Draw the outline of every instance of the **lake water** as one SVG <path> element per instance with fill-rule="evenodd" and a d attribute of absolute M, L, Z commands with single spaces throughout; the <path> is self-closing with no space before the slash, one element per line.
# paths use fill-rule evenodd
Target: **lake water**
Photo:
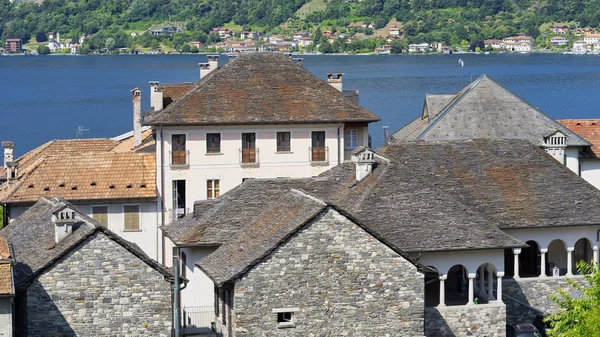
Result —
<path fill-rule="evenodd" d="M 598 99 L 600 95 L 600 56 L 586 55 L 538 54 L 488 55 L 305 56 L 303 66 L 323 80 L 326 72 L 345 72 L 344 88 L 360 89 L 360 103 L 379 116 L 382 121 L 371 126 L 374 148 L 383 144 L 382 126 L 387 125 L 392 133 L 420 114 L 425 93 L 453 93 L 484 72 L 554 118 L 599 118 Z M 206 55 L 164 55 L 160 56 L 54 56 L 0 57 L 0 95 L 2 102 L 0 109 L 0 140 L 16 141 L 15 155 L 20 155 L 52 139 L 76 138 L 76 129 L 81 126 L 88 130 L 83 137 L 113 137 L 132 129 L 131 89 L 138 87 L 143 90 L 143 110 L 149 107 L 149 81 L 156 80 L 165 83 L 197 81 L 199 77 L 198 62 L 206 62 Z M 458 65 L 459 58 L 464 61 L 464 69 Z"/>

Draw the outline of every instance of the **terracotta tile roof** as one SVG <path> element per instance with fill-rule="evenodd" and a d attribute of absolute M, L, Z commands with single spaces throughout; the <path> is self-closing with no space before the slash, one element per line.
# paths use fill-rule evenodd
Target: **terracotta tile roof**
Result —
<path fill-rule="evenodd" d="M 11 271 L 12 271 L 12 267 L 10 263 L 0 263 L 0 295 L 4 295 L 13 294 L 12 280 Z"/>
<path fill-rule="evenodd" d="M 42 197 L 52 197 L 59 196 L 71 201 L 87 199 L 100 200 L 130 198 L 156 198 L 154 140 L 150 131 L 145 131 L 142 146 L 131 150 L 132 142 L 131 137 L 118 141 L 110 139 L 84 139 L 51 141 L 33 150 L 16 160 L 19 164 L 18 178 L 16 182 L 1 184 L 0 189 L 0 201 L 10 203 L 34 203 Z"/>
<path fill-rule="evenodd" d="M 560 123 L 586 140 L 592 144 L 589 155 L 597 158 L 600 153 L 600 119 L 571 119 L 569 120 L 556 120 Z"/>
<path fill-rule="evenodd" d="M 198 82 L 192 90 L 159 112 L 147 111 L 144 120 L 145 125 L 187 125 L 295 123 L 351 122 L 374 122 L 380 119 L 371 112 L 351 102 L 337 90 L 281 54 L 269 53 L 252 53 L 243 55 L 213 71 Z"/>
<path fill-rule="evenodd" d="M 0 260 L 7 260 L 11 258 L 10 246 L 8 241 L 5 237 L 1 236 L 0 237 Z"/>

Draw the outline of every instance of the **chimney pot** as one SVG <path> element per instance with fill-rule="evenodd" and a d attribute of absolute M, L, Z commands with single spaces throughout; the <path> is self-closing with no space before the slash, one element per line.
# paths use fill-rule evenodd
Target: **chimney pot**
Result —
<path fill-rule="evenodd" d="M 160 84 L 158 81 L 150 81 L 150 94 L 151 106 L 154 110 L 155 111 L 160 111 L 164 108 L 162 87 L 161 89 Z"/>
<path fill-rule="evenodd" d="M 136 147 L 140 145 L 142 141 L 141 136 L 142 123 L 141 110 L 141 93 L 142 91 L 138 88 L 134 88 L 136 89 L 131 90 L 132 94 L 133 112 L 133 146 Z"/>
<path fill-rule="evenodd" d="M 342 78 L 344 74 L 345 73 L 327 73 L 327 83 L 329 84 L 340 92 L 342 92 L 343 88 L 342 83 Z"/>
<path fill-rule="evenodd" d="M 52 213 L 52 220 L 54 224 L 55 230 L 55 243 L 57 244 L 74 231 L 75 219 L 76 218 L 75 213 L 73 210 L 67 207 L 60 211 Z"/>
<path fill-rule="evenodd" d="M 207 75 L 211 72 L 211 68 L 210 63 L 198 63 L 200 70 L 200 79 L 204 78 Z"/>
<path fill-rule="evenodd" d="M 219 55 L 208 55 L 207 57 L 209 65 L 210 65 L 210 71 L 208 72 L 211 72 L 217 69 L 218 67 L 218 65 Z"/>

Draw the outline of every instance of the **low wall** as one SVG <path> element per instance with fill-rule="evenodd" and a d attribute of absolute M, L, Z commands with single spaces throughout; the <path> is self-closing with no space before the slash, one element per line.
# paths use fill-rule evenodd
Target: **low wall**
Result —
<path fill-rule="evenodd" d="M 546 278 L 535 278 L 507 279 L 503 280 L 503 300 L 506 304 L 507 308 L 507 323 L 511 324 L 528 322 L 532 323 L 538 313 L 544 313 L 548 314 L 555 313 L 558 309 L 558 305 L 550 299 L 549 294 L 557 294 L 557 289 L 564 289 L 570 291 L 572 295 L 576 296 L 575 290 L 569 286 L 564 277 L 550 277 Z M 581 284 L 586 280 L 581 276 L 574 276 L 569 279 Z"/>
<path fill-rule="evenodd" d="M 425 308 L 425 333 L 427 337 L 481 336 L 492 337 L 506 337 L 506 308 L 504 304 L 494 302 L 489 304 L 469 305 L 441 307 L 431 307 Z"/>

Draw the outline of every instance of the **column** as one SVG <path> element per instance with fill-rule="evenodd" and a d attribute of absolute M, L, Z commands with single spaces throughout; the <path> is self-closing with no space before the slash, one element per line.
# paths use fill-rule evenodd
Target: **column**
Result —
<path fill-rule="evenodd" d="M 438 307 L 444 307 L 446 306 L 445 301 L 445 281 L 447 278 L 447 274 L 445 274 L 439 276 L 440 286 L 439 292 L 440 290 L 439 297 L 439 303 Z"/>
<path fill-rule="evenodd" d="M 598 246 L 594 246 L 593 249 L 593 260 L 595 263 L 599 263 L 598 256 L 599 258 L 598 250 Z"/>
<path fill-rule="evenodd" d="M 521 249 L 519 248 L 513 248 L 514 260 L 514 278 L 516 279 L 520 278 L 519 273 L 519 254 L 521 253 Z"/>
<path fill-rule="evenodd" d="M 566 276 L 573 276 L 572 269 L 572 252 L 574 251 L 574 247 L 568 247 L 567 250 L 567 271 Z"/>
<path fill-rule="evenodd" d="M 476 274 L 474 273 L 470 273 L 469 275 L 468 273 L 469 284 L 468 282 L 469 287 L 468 292 L 468 301 L 467 305 L 474 305 L 474 280 L 476 276 Z"/>
<path fill-rule="evenodd" d="M 543 278 L 546 277 L 547 277 L 546 272 L 546 254 L 548 251 L 548 249 L 546 248 L 542 248 L 540 249 L 541 255 L 541 271 L 539 277 Z"/>
<path fill-rule="evenodd" d="M 495 299 L 493 292 L 493 278 L 494 270 L 492 266 L 488 264 L 487 268 L 488 274 L 488 301 L 496 300 Z"/>
<path fill-rule="evenodd" d="M 504 276 L 504 272 L 497 272 L 497 300 L 498 302 L 502 302 L 502 277 Z"/>

